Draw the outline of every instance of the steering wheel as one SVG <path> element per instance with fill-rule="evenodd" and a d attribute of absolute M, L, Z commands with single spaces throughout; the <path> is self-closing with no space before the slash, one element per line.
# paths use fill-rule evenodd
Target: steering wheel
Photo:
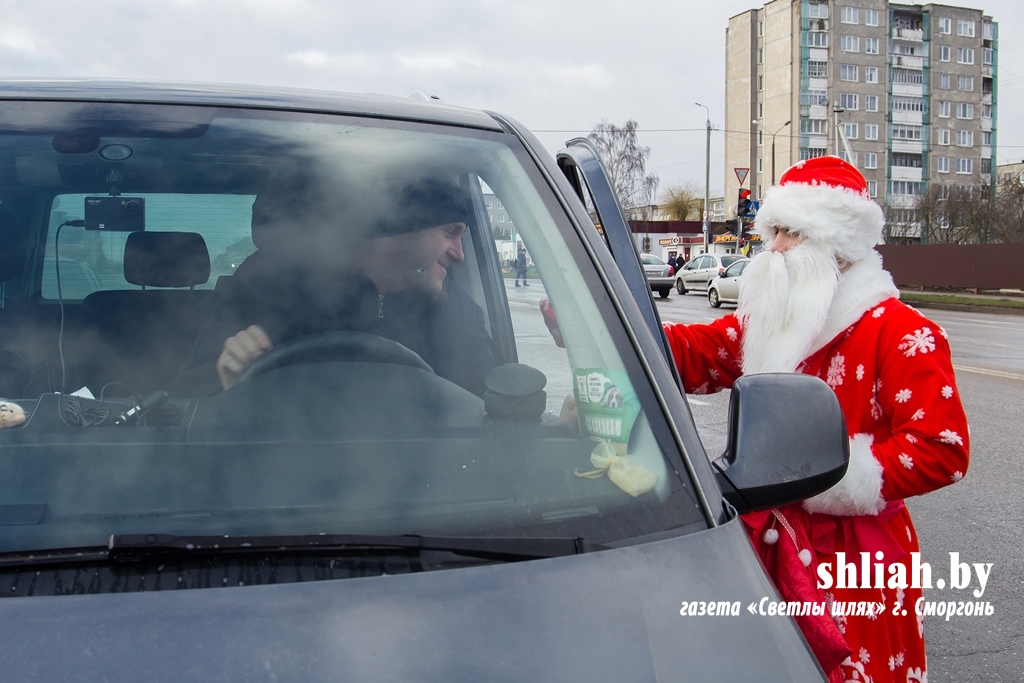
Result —
<path fill-rule="evenodd" d="M 237 385 L 274 369 L 299 364 L 335 361 L 350 362 L 368 362 L 406 365 L 433 373 L 433 369 L 414 351 L 397 342 L 373 334 L 350 331 L 330 331 L 293 339 L 274 347 L 260 356 L 238 376 Z"/>

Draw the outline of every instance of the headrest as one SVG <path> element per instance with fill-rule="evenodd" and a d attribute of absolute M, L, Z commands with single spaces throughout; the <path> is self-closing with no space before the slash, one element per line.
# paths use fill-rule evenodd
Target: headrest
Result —
<path fill-rule="evenodd" d="M 0 282 L 5 282 L 17 276 L 23 269 L 26 258 L 26 251 L 24 237 L 13 215 L 4 207 L 0 206 Z"/>
<path fill-rule="evenodd" d="M 183 232 L 134 232 L 129 235 L 125 246 L 124 263 L 124 277 L 130 283 L 143 286 L 162 287 L 188 287 L 206 283 L 210 277 L 211 267 L 209 253 L 204 239 L 200 234 Z"/>

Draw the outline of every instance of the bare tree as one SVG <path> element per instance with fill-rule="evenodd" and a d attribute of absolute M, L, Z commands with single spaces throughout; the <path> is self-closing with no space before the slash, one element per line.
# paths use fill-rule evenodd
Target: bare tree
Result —
<path fill-rule="evenodd" d="M 673 220 L 700 220 L 702 216 L 704 200 L 703 191 L 693 180 L 685 184 L 673 186 L 667 189 L 661 203 L 662 208 Z"/>
<path fill-rule="evenodd" d="M 603 119 L 587 136 L 597 149 L 600 158 L 607 171 L 611 183 L 628 218 L 640 220 L 650 220 L 659 180 L 657 174 L 646 170 L 646 164 L 651 152 L 649 147 L 640 146 L 637 139 L 638 122 L 630 119 L 621 128 Z"/>
<path fill-rule="evenodd" d="M 957 244 L 986 243 L 993 241 L 996 221 L 993 193 L 988 185 L 951 185 L 931 184 L 922 194 L 917 196 L 911 209 L 887 209 L 887 241 L 891 243 L 925 242 L 930 243 Z"/>
<path fill-rule="evenodd" d="M 1002 181 L 997 188 L 993 222 L 993 236 L 996 242 L 1024 242 L 1024 186 L 1019 178 L 1015 177 L 1011 179 Z"/>

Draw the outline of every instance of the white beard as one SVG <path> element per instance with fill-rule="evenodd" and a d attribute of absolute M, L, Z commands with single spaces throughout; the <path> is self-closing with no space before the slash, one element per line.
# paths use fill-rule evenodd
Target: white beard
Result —
<path fill-rule="evenodd" d="M 839 271 L 835 258 L 827 246 L 806 239 L 798 245 L 783 253 L 764 251 L 754 256 L 740 279 L 739 304 L 737 314 L 743 327 L 742 366 L 744 374 L 779 372 L 794 372 L 809 354 L 814 341 L 823 328 L 837 290 Z"/>

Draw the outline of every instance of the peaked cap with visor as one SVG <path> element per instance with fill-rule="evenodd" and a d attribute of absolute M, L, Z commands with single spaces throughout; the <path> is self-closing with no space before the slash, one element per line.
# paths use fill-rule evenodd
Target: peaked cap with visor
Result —
<path fill-rule="evenodd" d="M 854 166 L 836 156 L 823 156 L 799 162 L 783 172 L 778 184 L 768 190 L 755 219 L 754 231 L 770 243 L 781 226 L 804 238 L 818 241 L 829 246 L 836 258 L 851 263 L 856 263 L 869 257 L 881 238 L 885 220 L 880 206 L 869 197 L 866 179 Z"/>

